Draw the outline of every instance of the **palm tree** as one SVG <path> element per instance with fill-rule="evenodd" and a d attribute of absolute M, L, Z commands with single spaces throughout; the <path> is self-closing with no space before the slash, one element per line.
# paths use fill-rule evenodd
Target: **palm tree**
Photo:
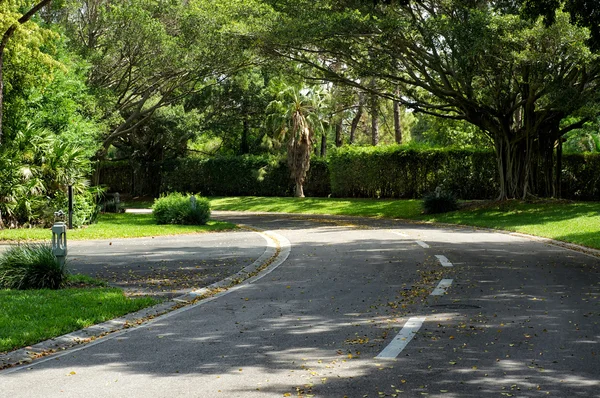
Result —
<path fill-rule="evenodd" d="M 295 186 L 295 197 L 304 197 L 303 187 L 310 164 L 310 158 L 315 134 L 323 130 L 322 113 L 326 96 L 323 91 L 312 88 L 304 88 L 291 85 L 281 84 L 274 100 L 268 105 L 269 117 L 280 140 L 287 139 L 287 155 L 288 163 Z"/>

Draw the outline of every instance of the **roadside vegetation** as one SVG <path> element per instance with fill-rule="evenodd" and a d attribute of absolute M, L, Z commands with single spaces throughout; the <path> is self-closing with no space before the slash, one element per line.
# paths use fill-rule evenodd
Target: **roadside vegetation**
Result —
<path fill-rule="evenodd" d="M 222 231 L 236 228 L 234 224 L 218 221 L 209 221 L 204 225 L 158 225 L 151 214 L 115 213 L 106 213 L 100 215 L 97 223 L 82 228 L 69 230 L 67 234 L 68 240 L 107 239 L 145 237 Z M 23 229 L 6 229 L 0 230 L 0 241 L 34 241 L 49 240 L 51 236 L 50 228 L 25 228 Z"/>
<path fill-rule="evenodd" d="M 22 290 L 0 289 L 0 352 L 9 351 L 106 321 L 157 303 L 157 300 L 149 297 L 133 298 L 126 297 L 120 289 L 116 288 L 103 287 L 101 282 L 92 280 L 84 276 L 74 276 L 69 279 L 68 288 L 57 290 L 42 289 L 38 290 Z"/>

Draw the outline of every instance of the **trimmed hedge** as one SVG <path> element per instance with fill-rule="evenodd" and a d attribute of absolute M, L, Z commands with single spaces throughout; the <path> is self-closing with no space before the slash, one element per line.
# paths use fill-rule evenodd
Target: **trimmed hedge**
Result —
<path fill-rule="evenodd" d="M 459 149 L 418 149 L 390 146 L 388 147 L 347 147 L 333 152 L 329 160 L 332 195 L 339 197 L 400 198 L 420 198 L 438 186 L 462 199 L 480 199 L 492 197 L 498 193 L 494 154 L 488 151 Z"/>
<path fill-rule="evenodd" d="M 219 157 L 207 159 L 188 158 L 172 160 L 164 163 L 163 167 L 161 192 L 198 192 L 205 196 L 290 196 L 293 192 L 293 185 L 287 165 L 284 159 L 264 156 L 241 156 L 239 157 Z M 307 196 L 326 196 L 330 193 L 327 163 L 320 159 L 312 159 L 310 168 L 304 189 Z"/>
<path fill-rule="evenodd" d="M 346 147 L 333 150 L 328 159 L 313 158 L 304 189 L 307 196 L 322 197 L 331 195 L 337 197 L 403 198 L 421 198 L 439 186 L 461 199 L 491 199 L 497 197 L 498 191 L 496 162 L 494 153 L 490 151 L 469 149 L 437 149 L 391 146 L 387 147 Z M 293 186 L 285 159 L 266 156 L 234 156 L 205 159 L 193 158 L 176 159 L 146 167 L 158 171 L 150 176 L 151 182 L 132 182 L 132 167 L 128 164 L 102 166 L 100 183 L 110 186 L 111 191 L 158 196 L 162 192 L 198 192 L 205 196 L 292 196 Z M 563 156 L 562 197 L 567 199 L 588 200 L 600 200 L 600 154 L 571 154 Z M 161 187 L 142 192 L 138 191 L 142 187 Z"/>

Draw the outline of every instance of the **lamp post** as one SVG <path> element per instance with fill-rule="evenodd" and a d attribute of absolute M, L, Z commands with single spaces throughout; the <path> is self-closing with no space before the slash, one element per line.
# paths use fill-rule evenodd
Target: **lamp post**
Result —
<path fill-rule="evenodd" d="M 60 211 L 54 213 L 55 217 L 55 222 L 52 228 L 52 252 L 62 266 L 65 264 L 65 260 L 67 255 L 67 242 L 66 235 L 67 227 L 64 221 L 65 215 L 61 209 Z"/>

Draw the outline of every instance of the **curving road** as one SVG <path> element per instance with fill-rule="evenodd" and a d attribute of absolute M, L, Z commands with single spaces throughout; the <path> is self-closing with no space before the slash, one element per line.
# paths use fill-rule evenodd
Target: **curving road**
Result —
<path fill-rule="evenodd" d="M 382 220 L 231 213 L 215 213 L 218 218 L 275 232 L 291 242 L 291 253 L 285 262 L 266 276 L 218 298 L 168 314 L 145 325 L 29 365 L 0 372 L 0 392 L 7 397 L 274 397 L 292 396 L 337 397 L 542 397 L 600 397 L 600 259 L 506 234 L 408 224 Z"/>

